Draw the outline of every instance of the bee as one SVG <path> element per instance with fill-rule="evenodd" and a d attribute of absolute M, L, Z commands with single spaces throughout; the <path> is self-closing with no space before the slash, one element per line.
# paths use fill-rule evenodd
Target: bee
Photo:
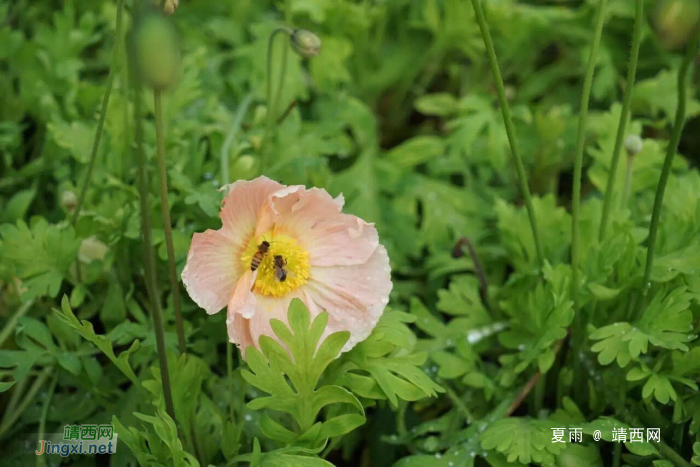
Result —
<path fill-rule="evenodd" d="M 270 245 L 268 241 L 264 240 L 258 247 L 257 251 L 253 256 L 251 263 L 251 271 L 256 271 L 269 251 Z"/>
<path fill-rule="evenodd" d="M 287 269 L 286 271 L 287 260 L 282 257 L 284 256 L 278 255 L 274 255 L 274 261 L 275 275 L 279 282 L 284 282 L 287 277 Z"/>

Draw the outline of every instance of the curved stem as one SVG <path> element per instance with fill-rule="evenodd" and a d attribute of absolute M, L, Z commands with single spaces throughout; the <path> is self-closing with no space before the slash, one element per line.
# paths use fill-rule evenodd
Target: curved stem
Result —
<path fill-rule="evenodd" d="M 678 104 L 671 139 L 669 143 L 655 197 L 649 234 L 649 241 L 643 283 L 644 291 L 647 292 L 654 258 L 659 220 L 663 203 L 664 194 L 685 120 L 687 89 L 687 77 L 690 66 L 697 53 L 700 33 L 700 25 L 697 25 L 688 46 L 686 54 L 678 73 Z"/>
<path fill-rule="evenodd" d="M 19 308 L 12 316 L 5 325 L 0 333 L 0 348 L 2 345 L 7 339 L 11 335 L 15 328 L 19 319 L 27 313 L 34 303 L 34 300 L 30 300 L 23 304 Z"/>
<path fill-rule="evenodd" d="M 541 268 L 543 264 L 543 257 L 540 239 L 533 205 L 524 166 L 518 149 L 516 136 L 511 113 L 506 96 L 504 84 L 500 71 L 495 51 L 487 24 L 481 6 L 480 0 L 472 0 L 473 6 L 488 56 L 497 91 L 507 135 L 511 149 L 512 158 L 515 164 L 521 190 L 525 203 L 529 218 L 535 245 L 538 266 Z"/>
<path fill-rule="evenodd" d="M 244 117 L 252 101 L 253 96 L 253 92 L 250 92 L 242 101 L 238 108 L 231 126 L 227 134 L 223 144 L 220 156 L 221 164 L 222 187 L 230 183 L 230 171 L 229 169 L 230 149 L 240 128 Z"/>
<path fill-rule="evenodd" d="M 606 0 L 599 0 L 596 16 L 596 25 L 581 96 L 581 103 L 576 150 L 574 162 L 574 170 L 572 202 L 572 247 L 571 256 L 572 278 L 572 294 L 576 319 L 580 321 L 580 314 L 578 298 L 579 286 L 578 270 L 579 264 L 579 231 L 582 166 L 589 99 L 596 63 L 596 59 L 605 19 Z M 579 325 L 573 328 L 581 330 Z"/>
<path fill-rule="evenodd" d="M 623 101 L 611 162 L 606 188 L 603 210 L 601 220 L 599 235 L 601 242 L 605 236 L 609 217 L 612 206 L 612 200 L 621 150 L 625 136 L 626 127 L 629 117 L 631 100 L 635 81 L 637 64 L 642 32 L 642 27 L 644 19 L 643 14 L 643 6 L 644 0 L 636 0 L 636 8 L 635 19 L 626 86 Z"/>
<path fill-rule="evenodd" d="M 143 131 L 141 117 L 141 84 L 138 77 L 138 73 L 132 73 L 134 86 L 134 103 L 133 108 L 135 129 L 134 133 L 136 146 L 135 151 L 137 166 L 138 182 L 142 227 L 144 265 L 146 286 L 151 304 L 152 317 L 158 355 L 160 363 L 160 369 L 164 399 L 166 410 L 168 414 L 177 425 L 172 397 L 165 344 L 165 335 L 163 319 L 156 286 L 157 282 L 155 267 L 155 254 L 152 241 L 148 182 L 145 166 L 145 157 L 143 149 Z M 131 62 L 132 70 L 134 67 Z"/>
<path fill-rule="evenodd" d="M 37 440 L 41 440 L 44 436 L 45 431 L 46 421 L 51 403 L 57 384 L 58 380 L 59 372 L 56 372 L 53 377 L 49 387 L 49 390 L 43 405 L 42 410 L 40 417 L 39 430 Z M 46 466 L 46 456 L 37 456 L 37 466 Z"/>
<path fill-rule="evenodd" d="M 98 150 L 101 140 L 106 115 L 112 89 L 115 75 L 121 43 L 122 15 L 124 0 L 117 0 L 115 42 L 110 70 L 106 85 L 105 91 L 102 101 L 100 115 L 93 142 L 92 149 L 83 186 L 80 193 L 71 222 L 74 226 L 76 224 L 90 184 Z"/>
<path fill-rule="evenodd" d="M 168 257 L 169 275 L 173 297 L 173 303 L 179 349 L 181 354 L 186 353 L 186 344 L 181 306 L 181 301 L 179 285 L 175 261 L 175 256 L 172 233 L 168 196 L 167 175 L 165 161 L 165 141 L 162 110 L 162 95 L 160 90 L 154 90 L 154 100 L 158 165 L 159 171 L 161 208 L 167 253 Z"/>

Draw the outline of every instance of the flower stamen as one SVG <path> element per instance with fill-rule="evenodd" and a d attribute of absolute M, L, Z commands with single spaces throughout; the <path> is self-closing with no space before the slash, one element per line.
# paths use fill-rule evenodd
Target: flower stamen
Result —
<path fill-rule="evenodd" d="M 252 238 L 241 256 L 241 260 L 245 270 L 250 270 L 250 265 L 259 245 L 264 241 L 270 242 L 269 250 L 257 269 L 257 277 L 253 289 L 254 293 L 266 296 L 279 297 L 286 295 L 306 283 L 309 277 L 309 253 L 303 248 L 298 243 L 294 238 L 269 232 L 260 236 Z M 278 279 L 275 272 L 274 259 L 277 255 L 282 256 L 286 262 L 287 277 L 283 282 Z"/>

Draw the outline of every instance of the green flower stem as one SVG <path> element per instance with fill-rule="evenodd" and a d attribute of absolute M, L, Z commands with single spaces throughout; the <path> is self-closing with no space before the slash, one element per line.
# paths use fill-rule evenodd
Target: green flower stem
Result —
<path fill-rule="evenodd" d="M 0 332 L 0 348 L 4 343 L 14 331 L 17 324 L 18 320 L 22 317 L 27 313 L 34 303 L 34 300 L 29 300 L 29 301 L 21 305 L 17 311 L 11 317 Z"/>
<path fill-rule="evenodd" d="M 524 166 L 518 149 L 516 136 L 511 113 L 506 96 L 504 85 L 488 26 L 483 13 L 480 0 L 472 0 L 473 7 L 475 11 L 476 17 L 488 55 L 491 68 L 497 90 L 506 131 L 520 184 L 522 195 L 524 199 L 530 222 L 535 245 L 538 265 L 541 268 L 543 264 L 543 257 L 539 233 L 537 226 L 535 213 L 529 188 Z"/>
<path fill-rule="evenodd" d="M 162 101 L 162 93 L 158 90 L 154 90 L 154 100 L 158 165 L 159 171 L 161 208 L 167 253 L 168 257 L 169 275 L 173 297 L 173 303 L 179 349 L 181 354 L 186 353 L 186 342 L 181 307 L 181 301 L 179 285 L 175 260 L 170 213 L 168 198 L 167 174 L 165 160 L 165 138 L 163 122 Z"/>
<path fill-rule="evenodd" d="M 657 448 L 663 457 L 671 462 L 678 467 L 692 467 L 690 463 L 685 460 L 674 450 L 662 441 L 657 444 Z"/>
<path fill-rule="evenodd" d="M 158 298 L 156 285 L 155 256 L 151 234 L 151 222 L 150 215 L 148 183 L 145 165 L 145 157 L 143 149 L 143 133 L 141 117 L 141 84 L 136 72 L 134 75 L 134 116 L 136 151 L 136 158 L 142 222 L 143 252 L 146 285 L 151 304 L 152 316 L 157 348 L 160 364 L 160 368 L 166 412 L 176 422 L 170 382 L 165 344 L 165 333 L 162 312 Z"/>
<path fill-rule="evenodd" d="M 273 125 L 276 117 L 277 101 L 280 95 L 286 72 L 287 52 L 287 47 L 283 47 L 282 56 L 281 67 L 277 91 L 275 92 L 273 101 L 272 68 L 272 62 L 275 37 L 280 33 L 286 33 L 289 37 L 294 32 L 286 26 L 279 26 L 272 32 L 268 41 L 267 56 L 267 102 L 266 129 L 262 143 L 261 151 L 263 159 L 263 167 L 267 166 L 266 144 L 271 136 Z"/>
<path fill-rule="evenodd" d="M 634 172 L 634 156 L 628 156 L 627 161 L 625 177 L 624 181 L 622 198 L 620 203 L 622 208 L 624 208 L 627 206 L 631 191 L 632 184 Z"/>
<path fill-rule="evenodd" d="M 253 96 L 253 92 L 250 92 L 242 101 L 238 108 L 231 126 L 227 134 L 221 150 L 220 158 L 221 164 L 221 175 L 222 185 L 228 185 L 230 182 L 230 173 L 229 166 L 230 154 L 230 149 L 239 131 L 244 117 L 252 101 Z"/>
<path fill-rule="evenodd" d="M 654 259 L 658 227 L 663 201 L 665 189 L 670 175 L 673 161 L 681 135 L 685 120 L 687 89 L 687 76 L 692 62 L 697 55 L 700 32 L 700 25 L 697 25 L 688 46 L 686 54 L 678 73 L 678 105 L 671 137 L 667 150 L 659 182 L 656 191 L 649 234 L 648 250 L 643 282 L 645 291 L 647 291 Z"/>
<path fill-rule="evenodd" d="M 599 235 L 601 242 L 605 236 L 612 204 L 614 188 L 621 150 L 625 137 L 626 126 L 629 119 L 630 111 L 630 107 L 634 86 L 644 18 L 643 13 L 643 6 L 644 0 L 636 0 L 636 8 L 635 19 L 626 86 L 614 147 L 612 155 L 610 169 L 607 182 L 603 210 L 601 220 Z"/>
<path fill-rule="evenodd" d="M 457 408 L 457 409 L 461 411 L 467 423 L 470 424 L 477 420 L 462 400 L 459 395 L 454 392 L 451 387 L 445 384 L 444 386 L 446 394 L 448 397 Z"/>
<path fill-rule="evenodd" d="M 596 59 L 605 19 L 606 0 L 600 0 L 597 8 L 595 30 L 585 76 L 581 98 L 580 112 L 576 150 L 574 162 L 574 170 L 572 202 L 572 247 L 571 256 L 572 278 L 572 294 L 577 320 L 580 320 L 579 303 L 578 299 L 579 291 L 579 236 L 580 208 L 582 165 L 586 133 L 586 128 L 589 98 L 596 64 Z M 582 331 L 579 326 L 574 326 L 578 331 Z"/>
<path fill-rule="evenodd" d="M 2 439 L 5 434 L 15 423 L 20 416 L 27 408 L 33 400 L 39 390 L 50 376 L 54 369 L 53 367 L 46 367 L 35 380 L 22 401 L 14 411 L 7 411 L 0 425 L 0 439 Z"/>
<path fill-rule="evenodd" d="M 48 393 L 44 401 L 40 418 L 39 431 L 38 435 L 37 440 L 42 440 L 44 437 L 45 429 L 46 425 L 46 421 L 51 403 L 57 385 L 59 373 L 57 371 L 54 375 L 50 384 Z M 37 456 L 37 466 L 46 466 L 46 456 Z"/>
<path fill-rule="evenodd" d="M 76 224 L 90 184 L 98 150 L 101 140 L 106 115 L 112 89 L 122 40 L 121 36 L 122 24 L 122 16 L 124 0 L 117 0 L 117 11 L 115 37 L 116 38 L 112 57 L 112 61 L 101 106 L 100 116 L 98 121 L 84 183 L 77 201 L 72 220 L 72 225 Z"/>

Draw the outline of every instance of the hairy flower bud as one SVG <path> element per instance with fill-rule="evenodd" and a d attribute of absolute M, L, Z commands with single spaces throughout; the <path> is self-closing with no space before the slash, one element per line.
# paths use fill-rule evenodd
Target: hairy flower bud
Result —
<path fill-rule="evenodd" d="M 180 51 L 179 42 L 176 31 L 168 19 L 156 14 L 147 14 L 138 24 L 134 32 L 134 43 L 137 69 L 145 83 L 158 90 L 163 90 L 173 85 L 178 79 L 180 72 Z"/>
<path fill-rule="evenodd" d="M 292 47 L 296 53 L 305 58 L 311 58 L 317 56 L 321 47 L 321 40 L 317 35 L 310 31 L 303 29 L 296 29 L 291 36 L 291 43 Z"/>
<path fill-rule="evenodd" d="M 162 6 L 164 12 L 169 15 L 172 14 L 179 5 L 179 0 L 153 0 L 153 3 L 155 6 L 160 8 Z"/>
<path fill-rule="evenodd" d="M 635 135 L 630 135 L 626 137 L 624 142 L 625 148 L 627 152 L 630 157 L 634 156 L 642 151 L 643 145 L 643 141 L 639 136 Z"/>

